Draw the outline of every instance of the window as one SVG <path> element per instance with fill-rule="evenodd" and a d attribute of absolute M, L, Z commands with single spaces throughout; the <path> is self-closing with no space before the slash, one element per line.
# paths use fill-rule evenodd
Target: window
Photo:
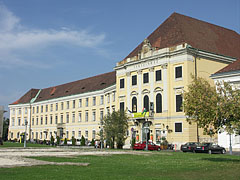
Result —
<path fill-rule="evenodd" d="M 104 101 L 104 97 L 105 96 L 101 95 L 100 104 L 102 105 Z"/>
<path fill-rule="evenodd" d="M 88 100 L 90 99 L 86 98 L 86 107 L 88 107 Z"/>
<path fill-rule="evenodd" d="M 50 124 L 54 123 L 53 122 L 53 118 L 51 114 L 50 116 Z"/>
<path fill-rule="evenodd" d="M 175 132 L 182 132 L 182 123 L 175 123 Z"/>
<path fill-rule="evenodd" d="M 146 94 L 144 97 L 144 107 L 148 113 L 149 110 L 149 98 Z"/>
<path fill-rule="evenodd" d="M 66 131 L 66 137 L 68 140 L 69 136 L 69 131 Z"/>
<path fill-rule="evenodd" d="M 93 106 L 97 105 L 96 104 L 96 97 L 93 97 Z"/>
<path fill-rule="evenodd" d="M 155 73 L 157 74 L 155 74 L 156 76 L 156 81 L 161 81 L 162 79 L 161 74 L 161 70 L 157 70 Z"/>
<path fill-rule="evenodd" d="M 67 112 L 66 117 L 66 123 L 69 123 L 69 114 Z"/>
<path fill-rule="evenodd" d="M 72 113 L 72 123 L 75 123 L 75 113 Z"/>
<path fill-rule="evenodd" d="M 34 138 L 38 139 L 38 132 L 36 132 L 36 137 Z"/>
<path fill-rule="evenodd" d="M 45 111 L 48 112 L 48 105 L 45 106 Z"/>
<path fill-rule="evenodd" d="M 58 122 L 58 117 L 59 116 L 55 115 L 55 124 L 59 123 Z"/>
<path fill-rule="evenodd" d="M 137 85 L 137 75 L 133 75 L 132 78 L 132 86 Z"/>
<path fill-rule="evenodd" d="M 34 132 L 32 132 L 32 137 L 30 138 L 34 139 Z"/>
<path fill-rule="evenodd" d="M 72 137 L 75 137 L 75 131 L 72 131 Z"/>
<path fill-rule="evenodd" d="M 176 95 L 176 112 L 182 112 L 182 95 Z"/>
<path fill-rule="evenodd" d="M 113 92 L 112 97 L 113 95 L 112 99 L 113 97 L 113 102 L 115 102 L 115 92 Z"/>
<path fill-rule="evenodd" d="M 88 130 L 85 130 L 85 138 L 88 138 Z"/>
<path fill-rule="evenodd" d="M 125 107 L 124 109 L 124 102 L 120 102 L 120 111 L 124 111 Z"/>
<path fill-rule="evenodd" d="M 78 136 L 80 139 L 81 135 L 81 130 L 79 130 L 78 132 Z"/>
<path fill-rule="evenodd" d="M 25 114 L 27 114 L 27 108 L 25 108 Z"/>
<path fill-rule="evenodd" d="M 107 96 L 108 100 L 107 98 L 109 104 L 110 102 L 110 94 L 108 94 Z"/>
<path fill-rule="evenodd" d="M 12 118 L 12 126 L 14 126 L 15 122 L 15 118 Z"/>
<path fill-rule="evenodd" d="M 110 112 L 110 107 L 107 107 L 107 113 L 109 116 Z"/>
<path fill-rule="evenodd" d="M 114 113 L 115 109 L 115 106 L 112 106 L 112 110 Z"/>
<path fill-rule="evenodd" d="M 143 76 L 143 83 L 148 83 L 149 81 L 149 74 L 148 73 L 144 73 Z"/>
<path fill-rule="evenodd" d="M 13 107 L 12 112 L 12 114 L 15 114 L 15 109 Z M 34 107 L 33 108 L 34 110 Z M 33 111 L 33 113 L 34 113 L 34 112 Z"/>
<path fill-rule="evenodd" d="M 80 111 L 78 114 L 78 121 L 81 122 L 82 118 L 82 113 Z"/>
<path fill-rule="evenodd" d="M 177 79 L 178 78 L 182 78 L 182 66 L 177 66 L 179 67 L 175 67 L 175 78 Z"/>
<path fill-rule="evenodd" d="M 47 124 L 48 119 L 46 115 L 45 117 L 45 123 L 47 126 Z"/>
<path fill-rule="evenodd" d="M 41 121 L 40 122 L 42 126 L 43 123 L 43 117 L 41 117 Z"/>
<path fill-rule="evenodd" d="M 156 96 L 156 113 L 162 113 L 162 96 L 159 92 Z"/>
<path fill-rule="evenodd" d="M 36 113 L 39 113 L 39 107 L 37 105 L 36 109 Z"/>
<path fill-rule="evenodd" d="M 41 106 L 41 113 L 43 113 L 43 106 Z"/>
<path fill-rule="evenodd" d="M 51 104 L 50 106 L 50 110 L 52 113 L 53 109 L 53 104 Z"/>
<path fill-rule="evenodd" d="M 17 133 L 17 138 L 21 137 L 20 136 L 20 132 Z"/>
<path fill-rule="evenodd" d="M 11 138 L 13 138 L 13 133 L 11 131 Z"/>
<path fill-rule="evenodd" d="M 94 129 L 92 132 L 92 139 L 95 139 L 96 133 L 96 131 Z"/>
<path fill-rule="evenodd" d="M 34 115 L 35 111 L 35 107 L 33 107 L 32 112 Z"/>
<path fill-rule="evenodd" d="M 72 105 L 74 109 L 75 107 L 75 100 L 73 100 L 73 105 Z"/>
<path fill-rule="evenodd" d="M 58 103 L 57 102 L 55 107 L 57 112 L 58 110 Z"/>
<path fill-rule="evenodd" d="M 100 121 L 104 120 L 103 119 L 103 111 L 101 109 L 100 114 Z"/>
<path fill-rule="evenodd" d="M 132 111 L 133 113 L 137 112 L 137 99 L 138 98 L 134 97 L 132 99 Z"/>
<path fill-rule="evenodd" d="M 61 114 L 60 118 L 60 122 L 63 123 L 63 114 Z"/>
<path fill-rule="evenodd" d="M 85 116 L 85 122 L 88 122 L 88 111 L 86 111 Z"/>
<path fill-rule="evenodd" d="M 42 139 L 42 132 L 40 132 L 40 139 Z"/>
<path fill-rule="evenodd" d="M 120 79 L 120 88 L 124 88 L 124 79 Z"/>
<path fill-rule="evenodd" d="M 36 125 L 38 125 L 38 117 L 36 117 Z"/>
<path fill-rule="evenodd" d="M 65 102 L 67 103 L 67 109 L 69 109 L 69 101 Z"/>
<path fill-rule="evenodd" d="M 61 102 L 61 110 L 65 109 L 64 108 L 64 104 L 65 103 Z"/>
<path fill-rule="evenodd" d="M 21 115 L 21 109 L 18 110 L 18 115 Z"/>
<path fill-rule="evenodd" d="M 82 107 L 82 99 L 79 99 L 79 107 Z"/>
<path fill-rule="evenodd" d="M 96 112 L 94 110 L 92 113 L 92 120 L 95 121 L 96 121 Z"/>

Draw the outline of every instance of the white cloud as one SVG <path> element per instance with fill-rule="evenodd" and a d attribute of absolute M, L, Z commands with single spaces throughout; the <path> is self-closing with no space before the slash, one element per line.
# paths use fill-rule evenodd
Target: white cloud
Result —
<path fill-rule="evenodd" d="M 63 46 L 67 44 L 82 47 L 96 49 L 104 43 L 105 38 L 105 34 L 93 34 L 86 30 L 72 30 L 68 28 L 64 27 L 58 30 L 54 29 L 47 30 L 43 29 L 30 29 L 23 26 L 20 22 L 20 18 L 17 17 L 3 5 L 0 4 L 0 67 L 7 67 L 30 66 L 44 68 L 48 67 L 47 65 L 43 64 L 38 60 L 33 60 L 27 57 L 27 55 L 33 52 L 39 54 L 44 53 L 43 49 L 47 49 L 47 48 L 52 46 L 57 45 Z"/>

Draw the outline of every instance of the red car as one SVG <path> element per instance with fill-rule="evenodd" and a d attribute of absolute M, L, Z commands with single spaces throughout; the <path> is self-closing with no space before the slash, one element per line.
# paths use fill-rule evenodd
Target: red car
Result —
<path fill-rule="evenodd" d="M 146 141 L 142 142 L 144 143 L 138 143 L 134 144 L 134 145 L 133 149 L 136 150 L 144 150 L 146 147 Z M 148 150 L 155 150 L 160 151 L 161 150 L 160 146 L 157 145 L 151 142 L 152 143 L 149 142 L 148 146 Z"/>

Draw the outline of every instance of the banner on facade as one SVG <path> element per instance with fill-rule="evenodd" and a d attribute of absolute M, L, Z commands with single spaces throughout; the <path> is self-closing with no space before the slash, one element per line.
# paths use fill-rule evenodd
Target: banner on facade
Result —
<path fill-rule="evenodd" d="M 135 113 L 133 113 L 133 117 L 136 118 L 140 118 L 149 117 L 149 112 L 143 112 L 145 113 L 139 112 Z"/>

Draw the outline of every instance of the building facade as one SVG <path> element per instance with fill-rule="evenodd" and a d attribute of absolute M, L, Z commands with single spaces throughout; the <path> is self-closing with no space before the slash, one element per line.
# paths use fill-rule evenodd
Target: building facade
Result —
<path fill-rule="evenodd" d="M 128 138 L 125 143 L 129 147 L 132 138 L 136 138 L 138 142 L 150 139 L 159 143 L 162 137 L 166 138 L 168 142 L 176 144 L 178 149 L 181 144 L 190 141 L 197 141 L 197 137 L 201 141 L 210 141 L 209 137 L 203 134 L 202 130 L 198 128 L 196 124 L 188 124 L 182 108 L 182 104 L 183 100 L 182 93 L 187 90 L 187 86 L 192 82 L 192 76 L 203 77 L 214 83 L 209 76 L 215 72 L 223 68 L 240 57 L 240 38 L 239 34 L 231 30 L 176 13 L 174 13 L 166 20 L 125 58 L 116 64 L 115 71 L 111 73 L 112 84 L 110 84 L 107 75 L 99 75 L 104 83 L 102 88 L 95 76 L 89 79 L 96 79 L 85 84 L 85 89 L 78 89 L 87 80 L 80 80 L 79 84 L 75 83 L 70 83 L 54 87 L 38 90 L 33 89 L 27 93 L 30 98 L 23 97 L 17 102 L 9 105 L 10 111 L 10 129 L 9 138 L 19 138 L 18 134 L 24 130 L 23 122 L 28 120 L 28 130 L 30 138 L 48 139 L 52 135 L 59 135 L 68 138 L 72 136 L 79 138 L 79 135 L 83 135 L 92 139 L 96 139 L 96 135 L 99 130 L 99 125 L 102 115 L 113 110 L 127 110 L 129 117 L 129 129 L 126 133 Z M 102 95 L 104 98 L 103 104 L 100 103 Z M 99 102 L 95 106 L 93 101 Z M 86 89 L 97 86 L 90 90 Z M 61 89 L 60 93 L 56 90 Z"/>
<path fill-rule="evenodd" d="M 88 140 L 99 139 L 99 135 L 101 123 L 100 122 L 105 115 L 115 110 L 115 72 L 108 73 L 70 83 L 44 89 L 32 89 L 17 101 L 9 106 L 10 110 L 10 118 L 9 139 L 15 139 L 19 140 L 22 133 L 25 132 L 25 124 L 27 127 L 27 139 L 49 140 L 51 136 L 70 139 L 73 137 L 80 139 L 82 135 Z"/>
<path fill-rule="evenodd" d="M 240 89 L 240 59 L 236 61 L 222 69 L 212 75 L 211 76 L 215 83 L 224 81 L 225 82 L 229 82 L 234 88 L 239 89 Z M 233 151 L 240 151 L 240 132 L 237 132 L 233 134 L 229 134 L 223 130 L 220 130 L 218 134 L 218 142 L 219 144 L 227 149 L 229 149 L 230 143 L 230 139 L 231 141 Z"/>

